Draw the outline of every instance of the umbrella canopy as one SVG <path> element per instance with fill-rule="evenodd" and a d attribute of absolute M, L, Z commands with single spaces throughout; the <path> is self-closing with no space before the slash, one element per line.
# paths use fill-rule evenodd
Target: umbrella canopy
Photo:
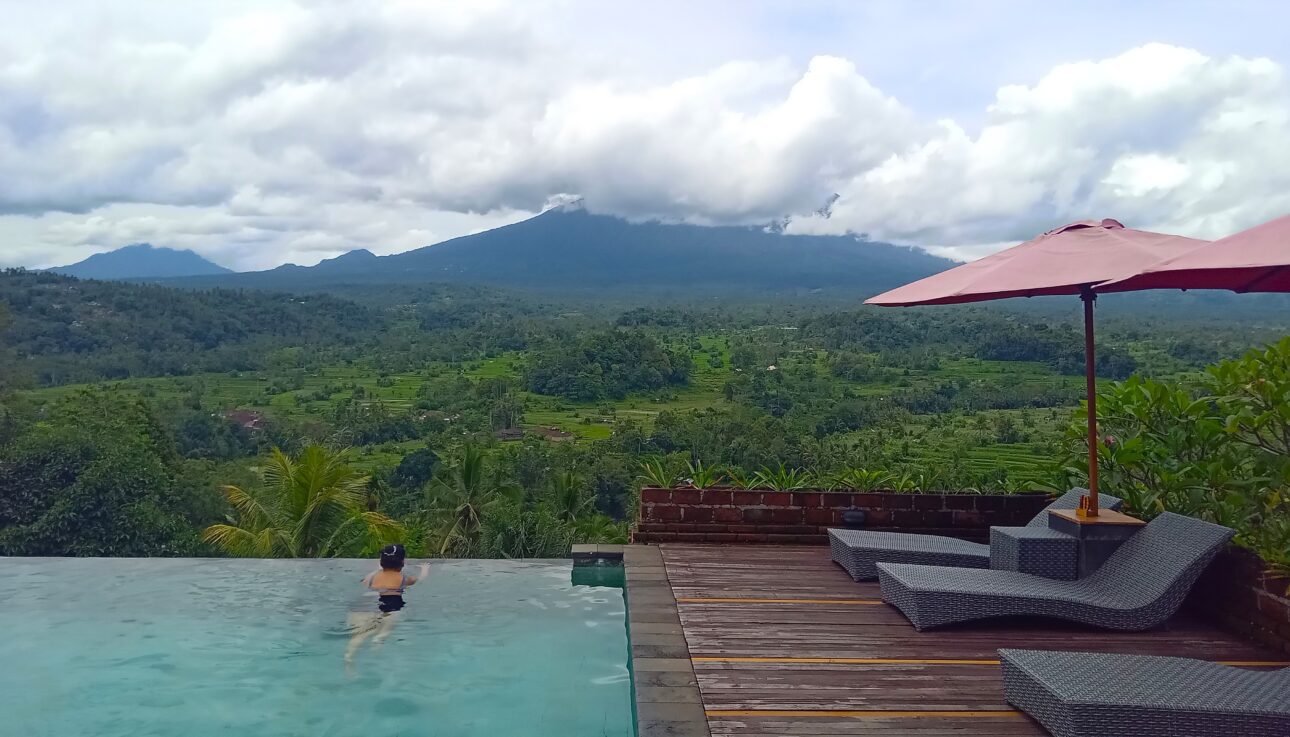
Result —
<path fill-rule="evenodd" d="M 1185 254 L 1164 260 L 1127 277 L 1098 285 L 1095 289 L 1097 293 L 1155 289 L 1221 289 L 1239 292 L 1290 292 L 1290 214 L 1199 247 Z"/>
<path fill-rule="evenodd" d="M 1194 251 L 1207 242 L 1184 237 L 1130 229 L 1113 219 L 1081 221 L 1058 228 L 1012 248 L 870 298 L 865 304 L 890 306 L 939 305 L 966 303 L 1017 297 L 1057 295 L 1079 295 L 1084 301 L 1087 405 L 1088 409 L 1089 483 L 1088 516 L 1099 514 L 1093 309 L 1095 297 L 1092 287 L 1101 282 L 1136 272 L 1166 259 Z"/>
<path fill-rule="evenodd" d="M 1139 271 L 1161 261 L 1196 249 L 1208 242 L 1189 238 L 1131 229 L 1112 219 L 1098 221 L 1082 221 L 1063 226 L 1012 248 L 892 290 L 867 300 L 866 305 L 897 306 L 957 304 L 1008 298 L 1054 295 L 1079 295 L 1094 284 Z"/>

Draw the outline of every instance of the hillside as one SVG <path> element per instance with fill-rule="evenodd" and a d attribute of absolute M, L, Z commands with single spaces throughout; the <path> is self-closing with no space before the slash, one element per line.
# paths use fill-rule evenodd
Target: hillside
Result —
<path fill-rule="evenodd" d="M 793 236 L 751 227 L 708 227 L 651 222 L 637 223 L 575 209 L 555 209 L 522 222 L 399 254 L 381 257 L 359 250 L 308 268 L 290 265 L 268 271 L 184 280 L 187 285 L 219 285 L 300 290 L 341 284 L 438 282 L 479 284 L 565 292 L 670 291 L 730 293 L 747 291 L 798 292 L 821 289 L 844 290 L 854 294 L 873 293 L 949 268 L 955 263 L 916 249 L 864 241 L 848 236 Z"/>
<path fill-rule="evenodd" d="M 77 263 L 49 269 L 53 273 L 85 279 L 113 280 L 217 275 L 234 273 L 229 269 L 218 265 L 189 250 L 177 250 L 143 243 L 123 247 L 113 251 L 93 255 Z"/>
<path fill-rule="evenodd" d="M 178 375 L 199 372 L 255 369 L 274 359 L 273 350 L 285 347 L 307 348 L 311 356 L 324 356 L 347 350 L 382 330 L 385 323 L 379 314 L 351 302 L 324 295 L 304 297 L 248 291 L 198 291 L 170 289 L 154 285 L 77 279 L 46 272 L 0 271 L 0 305 L 6 305 L 11 319 L 0 345 L 14 352 L 23 373 L 40 385 L 142 376 Z"/>

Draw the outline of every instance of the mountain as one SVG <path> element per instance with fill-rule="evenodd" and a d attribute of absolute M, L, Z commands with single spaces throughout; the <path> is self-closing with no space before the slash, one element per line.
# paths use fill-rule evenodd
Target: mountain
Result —
<path fill-rule="evenodd" d="M 746 291 L 750 293 L 843 290 L 852 293 L 874 293 L 950 268 L 954 262 L 911 248 L 867 241 L 851 236 L 787 235 L 766 227 L 710 227 L 652 222 L 635 223 L 574 208 L 556 208 L 525 221 L 383 258 L 366 251 L 354 251 L 311 267 L 287 266 L 267 271 L 182 280 L 192 286 L 232 286 L 299 290 L 341 285 L 435 282 L 466 283 L 562 292 L 682 291 L 689 293 Z"/>
<path fill-rule="evenodd" d="M 93 255 L 75 264 L 47 269 L 54 273 L 88 279 L 111 280 L 221 275 L 235 273 L 210 261 L 189 250 L 178 250 L 142 243 L 126 246 L 110 252 Z"/>

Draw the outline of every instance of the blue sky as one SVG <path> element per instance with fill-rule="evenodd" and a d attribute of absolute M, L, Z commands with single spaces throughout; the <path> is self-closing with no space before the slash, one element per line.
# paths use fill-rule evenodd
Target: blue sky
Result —
<path fill-rule="evenodd" d="M 155 3 L 72 0 L 55 3 L 0 2 L 0 150 L 0 265 L 48 266 L 138 241 L 192 249 L 235 269 L 313 262 L 357 247 L 389 254 L 528 217 L 560 197 L 582 196 L 591 210 L 633 218 L 710 223 L 756 223 L 792 216 L 791 232 L 854 232 L 969 259 L 1075 219 L 1113 217 L 1135 226 L 1213 238 L 1290 211 L 1290 4 L 1269 2 L 769 2 L 596 2 L 580 0 L 451 3 L 368 0 Z M 828 220 L 811 214 L 835 192 L 839 197 Z"/>

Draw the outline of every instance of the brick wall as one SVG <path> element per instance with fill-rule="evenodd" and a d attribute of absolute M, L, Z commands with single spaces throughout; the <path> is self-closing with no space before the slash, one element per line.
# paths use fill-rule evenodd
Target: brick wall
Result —
<path fill-rule="evenodd" d="M 811 490 L 780 492 L 764 490 L 643 488 L 641 501 L 634 542 L 676 542 L 827 544 L 826 528 L 843 526 L 842 514 L 849 510 L 864 510 L 868 516 L 863 529 L 949 535 L 985 543 L 990 525 L 1024 525 L 1049 502 L 1046 494 L 1003 495 L 820 492 Z"/>
<path fill-rule="evenodd" d="M 1188 607 L 1228 630 L 1290 654 L 1290 599 L 1285 596 L 1290 579 L 1268 575 L 1262 560 L 1246 549 L 1230 547 L 1219 555 L 1198 581 L 1187 602 Z"/>

